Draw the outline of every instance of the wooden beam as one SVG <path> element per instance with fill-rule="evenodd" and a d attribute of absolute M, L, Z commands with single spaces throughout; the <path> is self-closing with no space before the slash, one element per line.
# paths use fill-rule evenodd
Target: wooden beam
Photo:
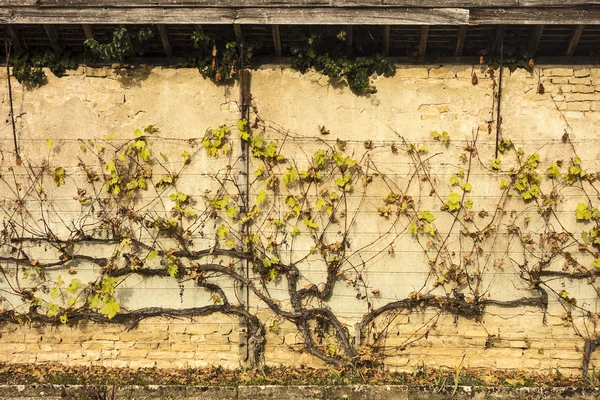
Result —
<path fill-rule="evenodd" d="M 417 53 L 418 58 L 421 58 L 425 56 L 427 45 L 429 26 L 425 25 L 421 27 L 420 35 L 420 39 L 418 47 L 418 55 Z"/>
<path fill-rule="evenodd" d="M 430 8 L 330 8 L 294 8 L 290 7 L 256 8 L 164 7 L 163 8 L 149 7 L 130 8 L 72 7 L 59 8 L 53 7 L 0 7 L 0 24 L 208 24 L 256 24 L 335 25 L 465 25 L 469 23 L 469 10 L 453 8 L 436 9 Z"/>
<path fill-rule="evenodd" d="M 20 36 L 17 32 L 15 28 L 15 27 L 8 25 L 6 28 L 7 37 L 11 46 L 17 49 L 23 50 L 27 48 L 25 44 L 22 40 Z"/>
<path fill-rule="evenodd" d="M 384 25 L 383 40 L 383 50 L 382 48 L 383 53 L 386 57 L 390 55 L 390 42 L 391 26 L 389 25 Z"/>
<path fill-rule="evenodd" d="M 55 27 L 51 25 L 43 25 L 45 31 L 50 41 L 54 51 L 58 54 L 62 53 L 64 46 L 64 45 Z"/>
<path fill-rule="evenodd" d="M 496 33 L 494 42 L 492 48 L 491 52 L 494 53 L 498 52 L 501 50 L 504 37 L 505 29 L 506 29 L 505 25 L 499 25 L 496 29 Z"/>
<path fill-rule="evenodd" d="M 593 5 L 599 5 L 598 0 L 464 0 L 92 0 L 2 0 L 3 5 L 10 6 L 75 7 L 89 7 L 91 2 L 96 7 L 120 7 L 124 8 L 151 7 L 163 8 L 168 7 L 219 7 L 223 8 L 232 7 L 279 7 L 283 6 L 292 7 L 418 7 L 461 8 L 501 8 L 512 7 L 516 8 L 535 7 L 571 7 Z"/>
<path fill-rule="evenodd" d="M 514 24 L 519 25 L 561 25 L 600 24 L 600 8 L 594 8 L 585 9 L 577 8 L 538 8 L 494 9 L 490 8 L 482 9 L 475 8 L 470 10 L 469 19 L 469 24 L 473 25 L 496 24 L 500 23 L 508 25 Z"/>
<path fill-rule="evenodd" d="M 272 28 L 273 39 L 274 45 L 274 50 L 275 56 L 280 57 L 282 56 L 282 50 L 281 43 L 280 30 L 279 25 L 273 25 Z"/>
<path fill-rule="evenodd" d="M 161 40 L 163 48 L 167 57 L 172 57 L 173 55 L 172 49 L 170 43 L 167 31 L 165 26 L 161 24 L 158 24 L 157 27 Z"/>
<path fill-rule="evenodd" d="M 466 26 L 460 26 L 458 32 L 457 37 L 457 41 L 454 53 L 454 57 L 458 57 L 462 56 L 462 55 L 467 34 L 467 31 L 468 27 Z"/>
<path fill-rule="evenodd" d="M 242 28 L 241 25 L 237 24 L 234 24 L 233 27 L 236 40 L 238 43 L 238 44 L 242 42 L 243 40 Z"/>
<path fill-rule="evenodd" d="M 353 48 L 353 30 L 352 25 L 347 25 L 345 29 L 346 33 L 345 41 L 346 51 L 347 55 L 352 55 L 354 51 Z"/>
<path fill-rule="evenodd" d="M 545 25 L 538 25 L 535 27 L 535 31 L 529 43 L 528 52 L 530 57 L 533 57 L 537 51 L 539 46 L 539 43 L 545 27 Z"/>
<path fill-rule="evenodd" d="M 82 26 L 86 37 L 86 39 L 95 39 L 95 37 L 92 25 L 87 24 L 83 24 Z"/>
<path fill-rule="evenodd" d="M 567 50 L 565 54 L 567 56 L 572 56 L 574 53 L 582 35 L 585 25 L 578 25 L 574 30 L 571 36 L 569 44 Z"/>

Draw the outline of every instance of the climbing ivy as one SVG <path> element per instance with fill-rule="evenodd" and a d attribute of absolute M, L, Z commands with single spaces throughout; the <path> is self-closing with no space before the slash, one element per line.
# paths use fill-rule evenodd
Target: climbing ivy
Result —
<path fill-rule="evenodd" d="M 389 76 L 395 74 L 395 65 L 390 58 L 377 54 L 372 56 L 352 58 L 348 56 L 346 43 L 347 35 L 345 30 L 336 31 L 325 30 L 320 32 L 313 33 L 303 39 L 299 45 L 290 48 L 293 55 L 292 67 L 298 70 L 302 73 L 306 73 L 311 68 L 326 75 L 334 82 L 347 84 L 354 93 L 361 94 L 376 93 L 376 88 L 371 82 L 371 77 L 375 74 Z"/>
<path fill-rule="evenodd" d="M 149 41 L 153 36 L 153 31 L 149 28 L 141 28 L 137 29 L 131 28 L 127 28 L 123 26 L 113 31 L 111 40 L 105 43 L 101 43 L 97 40 L 93 38 L 87 39 L 84 44 L 98 60 L 110 62 L 123 62 L 128 56 L 136 54 L 141 55 L 147 51 L 147 46 Z"/>

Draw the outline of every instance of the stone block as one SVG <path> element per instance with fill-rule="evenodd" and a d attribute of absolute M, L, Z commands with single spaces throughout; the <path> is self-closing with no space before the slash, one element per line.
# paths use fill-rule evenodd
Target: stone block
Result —
<path fill-rule="evenodd" d="M 550 69 L 545 69 L 543 70 L 543 74 L 544 76 L 557 77 L 570 77 L 574 75 L 574 73 L 573 69 L 569 68 L 552 68 Z"/>

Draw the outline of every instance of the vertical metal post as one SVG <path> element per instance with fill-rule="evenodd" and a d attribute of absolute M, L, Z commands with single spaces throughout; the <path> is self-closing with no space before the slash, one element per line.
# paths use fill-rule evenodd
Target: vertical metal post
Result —
<path fill-rule="evenodd" d="M 240 193 L 241 202 L 240 219 L 248 212 L 249 203 L 248 199 L 249 193 L 249 181 L 248 177 L 249 165 L 249 148 L 248 141 L 239 138 L 240 150 L 238 173 L 239 177 L 238 185 Z M 239 83 L 240 89 L 240 119 L 244 119 L 249 120 L 250 76 L 250 71 L 245 68 L 244 51 L 244 43 L 239 43 L 240 54 L 239 75 L 240 79 Z M 242 361 L 246 362 L 252 366 L 256 365 L 258 360 L 254 360 L 254 351 L 249 347 L 253 345 L 250 341 L 248 323 L 244 318 L 240 318 L 240 357 Z M 242 307 L 249 311 L 249 291 L 246 283 L 242 283 L 240 287 L 240 302 Z M 249 269 L 250 265 L 248 259 L 243 259 L 241 262 L 242 275 L 246 280 L 250 278 Z M 242 238 L 248 234 L 248 225 L 244 224 L 240 226 Z"/>

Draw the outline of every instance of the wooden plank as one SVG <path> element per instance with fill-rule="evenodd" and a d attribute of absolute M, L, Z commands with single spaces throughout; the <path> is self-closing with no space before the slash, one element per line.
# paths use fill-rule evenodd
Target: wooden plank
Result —
<path fill-rule="evenodd" d="M 237 22 L 241 24 L 259 24 L 263 23 L 278 24 L 315 25 L 319 24 L 326 25 L 387 25 L 465 25 L 469 23 L 469 11 L 465 9 L 456 9 L 406 8 L 402 9 L 390 8 L 314 8 L 310 9 L 290 8 L 279 8 L 275 9 L 265 8 L 243 8 L 237 10 Z"/>
<path fill-rule="evenodd" d="M 519 0 L 519 6 L 522 7 L 571 7 L 591 5 L 595 5 L 600 4 L 600 1 L 596 0 Z"/>
<path fill-rule="evenodd" d="M 567 56 L 572 56 L 574 53 L 581 37 L 584 29 L 586 25 L 578 25 L 574 30 L 571 36 L 569 44 L 567 50 L 565 54 Z"/>
<path fill-rule="evenodd" d="M 54 52 L 58 53 L 58 54 L 62 53 L 64 46 L 64 45 L 55 27 L 51 25 L 43 25 L 44 29 L 52 45 Z"/>
<path fill-rule="evenodd" d="M 95 37 L 92 25 L 87 24 L 83 24 L 82 26 L 86 37 L 88 39 L 94 39 Z"/>
<path fill-rule="evenodd" d="M 38 4 L 43 7 L 104 7 L 120 7 L 118 8 L 137 7 L 220 7 L 224 8 L 239 7 L 271 7 L 290 6 L 299 7 L 332 6 L 334 0 L 40 0 Z M 35 0 L 10 0 L 8 1 L 25 2 L 36 4 Z"/>
<path fill-rule="evenodd" d="M 519 7 L 521 1 L 515 0 L 386 0 L 94 0 L 93 7 L 178 7 L 182 6 L 209 7 L 278 7 L 282 6 L 297 7 L 398 7 L 426 7 L 449 8 L 496 7 Z M 88 0 L 40 0 L 38 4 L 43 7 L 57 7 L 90 6 L 92 2 Z M 7 0 L 16 3 L 10 5 L 36 5 L 35 0 Z M 528 0 L 534 2 L 536 7 L 543 6 L 544 1 L 551 4 L 559 2 L 555 0 Z M 562 6 L 570 5 L 569 1 L 578 4 L 590 4 L 590 0 L 566 0 Z"/>
<path fill-rule="evenodd" d="M 498 9 L 486 8 L 488 9 L 474 9 L 470 10 L 469 21 L 471 25 L 496 24 L 501 23 L 509 25 L 510 24 L 537 25 L 541 24 L 552 25 L 559 25 L 600 24 L 600 8 L 581 9 L 575 8 L 530 8 L 508 9 L 504 8 Z"/>
<path fill-rule="evenodd" d="M 163 48 L 167 57 L 172 57 L 173 55 L 172 49 L 170 43 L 170 42 L 166 28 L 163 24 L 158 24 L 157 27 L 161 40 Z"/>
<path fill-rule="evenodd" d="M 226 8 L 241 7 L 279 7 L 283 6 L 292 7 L 423 7 L 446 8 L 486 8 L 527 7 L 573 7 L 600 4 L 600 0 L 468 0 L 92 0 L 2 0 L 2 6 L 29 6 L 52 7 L 112 7 L 125 8 L 130 7 L 134 8 L 141 7 L 222 7 Z"/>
<path fill-rule="evenodd" d="M 27 48 L 25 44 L 22 40 L 15 27 L 8 25 L 10 26 L 6 26 L 6 30 L 7 38 L 9 42 L 13 48 L 20 49 L 22 50 Z"/>
<path fill-rule="evenodd" d="M 274 45 L 274 52 L 275 56 L 280 57 L 282 56 L 281 39 L 279 25 L 273 25 L 272 28 L 273 39 Z"/>
<path fill-rule="evenodd" d="M 429 7 L 442 8 L 446 7 L 455 8 L 492 7 L 519 7 L 519 0 L 442 0 L 383 0 L 381 4 L 385 6 L 406 7 Z M 339 2 L 344 3 L 347 1 L 339 0 Z"/>
<path fill-rule="evenodd" d="M 460 26 L 458 32 L 457 37 L 457 41 L 454 53 L 454 57 L 458 57 L 462 56 L 463 51 L 468 27 L 466 26 Z"/>
<path fill-rule="evenodd" d="M 539 46 L 539 43 L 545 27 L 545 25 L 539 25 L 537 26 L 536 26 L 534 35 L 531 38 L 528 49 L 529 55 L 531 57 L 533 57 L 537 51 Z"/>
<path fill-rule="evenodd" d="M 439 9 L 423 8 L 405 9 L 385 8 L 378 9 L 358 8 L 293 8 L 289 7 L 269 8 L 242 8 L 238 9 L 222 8 L 175 8 L 76 8 L 0 7 L 0 23 L 9 24 L 180 24 L 249 24 L 344 25 L 352 24 L 357 25 L 464 25 L 469 24 L 469 11 L 465 9 L 455 9 L 451 8 Z"/>
<path fill-rule="evenodd" d="M 390 40 L 391 26 L 389 25 L 384 25 L 383 40 L 383 47 L 382 51 L 385 56 L 389 56 L 390 54 Z"/>
<path fill-rule="evenodd" d="M 421 58 L 425 56 L 427 44 L 428 37 L 429 27 L 428 25 L 425 25 L 421 27 L 420 35 L 420 39 L 418 47 L 418 57 Z"/>

